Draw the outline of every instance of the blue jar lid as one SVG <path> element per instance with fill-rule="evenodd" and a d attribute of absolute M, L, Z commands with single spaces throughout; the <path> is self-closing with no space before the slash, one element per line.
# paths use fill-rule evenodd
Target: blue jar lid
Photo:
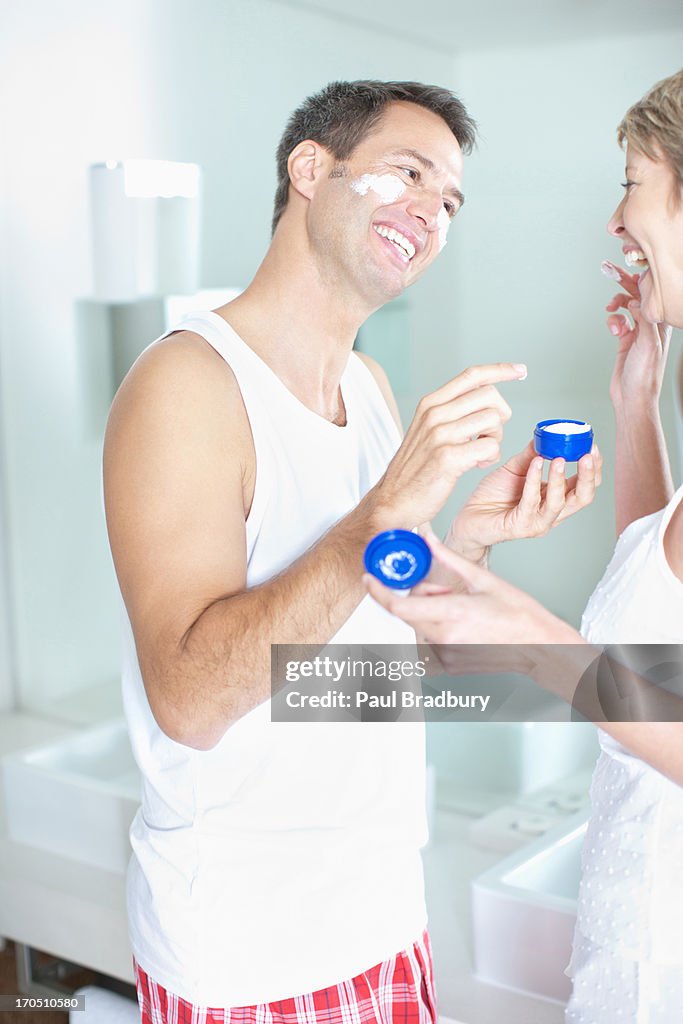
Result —
<path fill-rule="evenodd" d="M 396 589 L 406 589 L 415 585 L 423 579 L 429 571 L 432 559 L 431 551 L 425 541 L 418 534 L 405 530 L 392 530 L 380 533 L 371 540 L 365 549 L 364 562 L 366 570 L 377 578 L 386 586 Z"/>
<path fill-rule="evenodd" d="M 534 431 L 534 446 L 537 453 L 546 459 L 563 458 L 569 462 L 577 461 L 592 450 L 594 434 L 591 425 L 585 421 L 568 419 L 549 419 L 538 422 Z M 561 429 L 565 424 L 567 429 Z"/>

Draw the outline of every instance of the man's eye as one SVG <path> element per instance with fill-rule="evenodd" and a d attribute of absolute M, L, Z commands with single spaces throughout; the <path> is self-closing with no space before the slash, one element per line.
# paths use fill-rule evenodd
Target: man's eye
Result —
<path fill-rule="evenodd" d="M 419 172 L 415 168 L 409 167 L 404 167 L 400 169 L 410 178 L 415 181 L 419 179 Z"/>
<path fill-rule="evenodd" d="M 450 218 L 454 217 L 454 216 L 457 211 L 455 205 L 449 202 L 444 202 L 444 206 Z"/>

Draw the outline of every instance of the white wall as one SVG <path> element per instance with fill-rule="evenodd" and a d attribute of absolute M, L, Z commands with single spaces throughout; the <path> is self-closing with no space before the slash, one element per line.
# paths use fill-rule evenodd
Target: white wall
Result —
<path fill-rule="evenodd" d="M 12 620 L 12 608 L 9 587 L 9 573 L 7 561 L 8 541 L 8 533 L 4 519 L 4 495 L 1 434 L 0 437 L 0 713 L 12 710 L 15 704 L 15 688 L 14 667 L 12 657 L 12 640 L 10 624 Z"/>
<path fill-rule="evenodd" d="M 448 83 L 453 67 L 448 55 L 319 15 L 260 0 L 246 2 L 158 0 L 120 0 L 114 5 L 81 0 L 55 5 L 46 0 L 26 0 L 2 5 L 1 92 L 14 98 L 1 115 L 5 180 L 0 200 L 8 231 L 0 266 L 3 289 L 0 326 L 2 428 L 6 439 L 8 500 L 18 673 L 23 701 L 33 704 L 118 676 L 118 620 L 100 502 L 101 436 L 89 434 L 86 395 L 89 388 L 75 331 L 74 301 L 91 289 L 86 186 L 86 166 L 102 159 L 141 156 L 197 161 L 205 170 L 203 285 L 245 284 L 268 244 L 276 145 L 287 116 L 303 97 L 334 78 L 405 77 Z M 415 299 L 423 326 L 435 320 L 429 290 Z M 436 274 L 447 280 L 447 262 Z"/>
<path fill-rule="evenodd" d="M 606 461 L 605 483 L 594 506 L 544 539 L 503 547 L 494 554 L 493 568 L 537 595 L 551 608 L 575 622 L 610 556 L 614 542 L 611 482 L 614 430 L 607 392 L 615 344 L 604 326 L 604 306 L 613 293 L 613 285 L 599 273 L 601 259 L 620 260 L 620 245 L 605 232 L 606 221 L 623 194 L 624 156 L 616 144 L 615 129 L 623 114 L 654 82 L 681 67 L 683 30 L 663 35 L 642 35 L 590 42 L 463 53 L 458 59 L 456 83 L 480 123 L 481 141 L 477 154 L 467 162 L 464 186 L 467 201 L 448 242 L 455 251 L 452 285 L 457 305 L 451 353 L 455 365 L 511 359 L 529 364 L 528 380 L 503 388 L 514 412 L 506 432 L 505 450 L 508 455 L 525 447 L 537 419 L 554 416 L 590 419 Z M 669 420 L 671 390 L 667 382 L 664 402 Z M 680 350 L 680 335 L 673 344 L 674 358 Z M 458 504 L 471 484 L 459 490 Z"/>

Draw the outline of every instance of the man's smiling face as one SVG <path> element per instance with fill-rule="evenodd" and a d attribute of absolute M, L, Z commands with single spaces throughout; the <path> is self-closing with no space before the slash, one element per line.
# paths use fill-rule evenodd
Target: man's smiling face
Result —
<path fill-rule="evenodd" d="M 449 224 L 464 201 L 461 190 L 463 159 L 461 148 L 445 122 L 437 114 L 410 102 L 396 102 L 388 105 L 378 126 L 358 146 L 342 166 L 336 165 L 308 207 L 309 234 L 314 252 L 322 259 L 322 273 L 343 288 L 352 287 L 375 308 L 402 292 L 426 270 L 444 246 Z"/>

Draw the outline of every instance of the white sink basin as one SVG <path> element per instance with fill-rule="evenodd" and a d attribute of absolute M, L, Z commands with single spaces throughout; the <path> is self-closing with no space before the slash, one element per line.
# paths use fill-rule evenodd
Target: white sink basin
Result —
<path fill-rule="evenodd" d="M 532 995 L 564 1002 L 569 998 L 571 984 L 564 971 L 569 962 L 575 921 L 580 874 L 580 857 L 587 824 L 586 810 L 570 818 L 538 840 L 522 848 L 489 869 L 471 882 L 474 963 L 476 974 L 481 980 Z"/>
<path fill-rule="evenodd" d="M 6 756 L 1 760 L 6 805 L 7 825 L 10 839 L 117 873 L 125 872 L 130 853 L 128 834 L 129 826 L 140 802 L 140 775 L 132 755 L 124 719 L 118 719 L 83 731 L 77 735 L 46 745 Z"/>

